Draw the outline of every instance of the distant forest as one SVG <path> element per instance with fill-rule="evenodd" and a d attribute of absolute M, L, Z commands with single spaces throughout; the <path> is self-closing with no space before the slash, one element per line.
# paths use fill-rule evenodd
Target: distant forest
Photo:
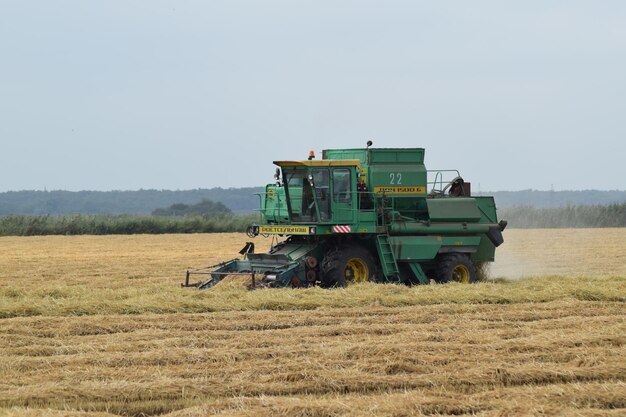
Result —
<path fill-rule="evenodd" d="M 254 194 L 263 192 L 264 187 L 250 187 L 246 188 L 216 188 L 175 191 L 165 190 L 113 191 L 80 191 L 76 192 L 64 191 L 16 191 L 0 193 L 0 216 L 15 215 L 53 215 L 94 214 L 117 215 L 123 214 L 140 215 L 147 215 L 156 210 L 178 204 L 193 205 L 205 200 L 222 203 L 234 213 L 250 213 L 259 208 L 259 197 Z M 626 202 L 626 191 L 600 191 L 596 190 L 574 191 L 548 191 L 524 190 L 515 191 L 484 192 L 483 195 L 494 195 L 498 208 L 518 206 L 529 206 L 537 208 L 543 208 L 586 205 L 603 205 Z"/>
<path fill-rule="evenodd" d="M 13 215 L 45 215 L 94 214 L 117 215 L 123 214 L 142 215 L 150 215 L 153 211 L 178 204 L 193 205 L 205 200 L 222 203 L 234 213 L 250 213 L 259 208 L 259 197 L 253 194 L 262 192 L 265 188 L 259 187 L 225 189 L 221 188 L 186 190 L 182 191 L 158 190 L 116 191 L 80 191 L 76 192 L 64 191 L 21 191 L 0 193 L 0 216 Z"/>

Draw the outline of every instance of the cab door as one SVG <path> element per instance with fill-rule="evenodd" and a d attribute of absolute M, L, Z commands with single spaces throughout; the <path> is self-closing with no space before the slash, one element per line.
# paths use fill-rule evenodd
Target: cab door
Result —
<path fill-rule="evenodd" d="M 354 214 L 356 191 L 356 186 L 354 181 L 355 173 L 353 167 L 338 167 L 333 169 L 332 174 L 332 222 L 335 224 L 352 224 L 354 221 Z"/>

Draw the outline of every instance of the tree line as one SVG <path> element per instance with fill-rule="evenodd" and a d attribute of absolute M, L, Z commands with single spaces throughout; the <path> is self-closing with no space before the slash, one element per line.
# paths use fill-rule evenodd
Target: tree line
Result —
<path fill-rule="evenodd" d="M 151 215 L 93 215 L 83 214 L 59 216 L 46 215 L 40 216 L 17 215 L 0 217 L 0 235 L 19 235 L 23 236 L 44 235 L 75 235 L 88 234 L 95 235 L 118 234 L 144 234 L 189 233 L 243 232 L 249 224 L 258 219 L 258 215 L 234 215 L 230 209 L 220 202 L 203 199 L 200 203 L 189 205 L 180 203 L 174 204 L 166 208 L 155 209 Z"/>
<path fill-rule="evenodd" d="M 208 189 L 179 190 L 93 191 L 12 191 L 0 193 L 0 216 L 13 215 L 56 215 L 99 214 L 108 215 L 131 214 L 147 215 L 158 209 L 176 204 L 194 204 L 203 200 L 219 201 L 235 213 L 250 213 L 259 208 L 259 197 L 255 194 L 264 191 L 263 187 L 232 188 L 225 189 L 220 187 Z"/>

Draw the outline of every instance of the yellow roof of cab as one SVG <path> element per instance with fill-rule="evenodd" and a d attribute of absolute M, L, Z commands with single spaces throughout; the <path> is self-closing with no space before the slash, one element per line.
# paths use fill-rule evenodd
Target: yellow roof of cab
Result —
<path fill-rule="evenodd" d="M 280 161 L 274 161 L 273 164 L 280 166 L 296 166 L 319 167 L 342 166 L 357 166 L 360 170 L 361 164 L 360 160 L 356 159 L 346 159 L 328 160 L 325 159 L 321 160 L 302 160 Z"/>

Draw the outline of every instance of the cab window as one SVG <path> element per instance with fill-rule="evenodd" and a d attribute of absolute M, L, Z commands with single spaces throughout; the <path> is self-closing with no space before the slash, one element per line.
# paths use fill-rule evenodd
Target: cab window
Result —
<path fill-rule="evenodd" d="M 320 219 L 323 222 L 329 220 L 331 211 L 330 212 L 329 188 L 330 186 L 329 173 L 328 169 L 313 169 L 312 172 L 313 182 L 315 190 L 316 199 L 319 211 Z"/>
<path fill-rule="evenodd" d="M 351 181 L 350 169 L 335 169 L 333 173 L 333 201 L 340 203 L 349 203 L 351 200 L 351 187 L 350 189 Z"/>

